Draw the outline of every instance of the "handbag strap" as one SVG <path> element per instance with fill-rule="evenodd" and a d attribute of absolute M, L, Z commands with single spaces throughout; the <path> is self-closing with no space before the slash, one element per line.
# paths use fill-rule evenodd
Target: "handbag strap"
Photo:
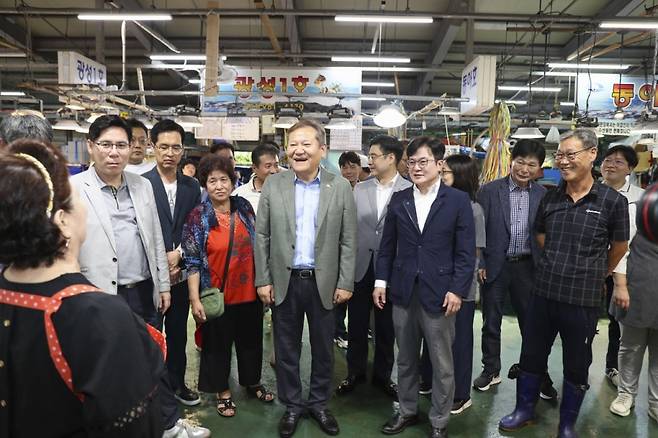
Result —
<path fill-rule="evenodd" d="M 222 281 L 221 292 L 223 293 L 225 290 L 229 268 L 232 251 L 234 237 L 235 221 L 235 213 L 231 213 L 230 217 L 230 221 L 229 240 L 228 249 L 225 263 L 225 267 L 223 276 Z"/>

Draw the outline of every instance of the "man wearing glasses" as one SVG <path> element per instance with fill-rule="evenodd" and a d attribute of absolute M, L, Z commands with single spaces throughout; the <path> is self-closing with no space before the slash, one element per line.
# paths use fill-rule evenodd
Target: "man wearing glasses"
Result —
<path fill-rule="evenodd" d="M 397 359 L 399 410 L 382 428 L 382 433 L 389 435 L 398 434 L 407 427 L 418 422 L 419 358 L 421 338 L 425 339 L 433 367 L 432 405 L 428 415 L 431 425 L 430 438 L 444 438 L 448 436 L 447 428 L 455 392 L 452 346 L 455 335 L 455 314 L 459 311 L 462 298 L 469 295 L 475 268 L 475 227 L 470 199 L 466 193 L 442 184 L 440 178 L 445 146 L 435 138 L 422 136 L 412 140 L 407 148 L 409 173 L 414 186 L 393 194 L 388 206 L 376 267 L 373 300 L 376 307 L 382 311 L 390 299 L 395 335 L 399 352 Z"/>
<path fill-rule="evenodd" d="M 152 326 L 161 329 L 162 316 L 169 308 L 171 299 L 168 261 L 152 185 L 140 176 L 124 171 L 131 152 L 131 130 L 123 119 L 117 116 L 104 115 L 98 118 L 91 124 L 87 137 L 87 148 L 93 164 L 88 170 L 71 177 L 71 183 L 78 191 L 87 208 L 87 238 L 81 248 L 79 258 L 81 272 L 95 285 L 105 292 L 121 296 L 135 313 Z M 162 376 L 159 394 L 165 430 L 163 438 L 202 437 L 211 436 L 208 429 L 193 426 L 180 418 L 177 404 L 167 376 Z"/>
<path fill-rule="evenodd" d="M 200 185 L 194 178 L 183 175 L 178 169 L 184 150 L 182 142 L 184 137 L 184 129 L 172 120 L 162 120 L 153 127 L 150 134 L 156 160 L 156 167 L 142 175 L 151 182 L 163 237 L 168 264 L 168 271 L 171 284 L 171 305 L 165 316 L 164 323 L 168 349 L 167 364 L 170 380 L 178 401 L 187 406 L 194 406 L 200 403 L 199 395 L 187 387 L 185 383 L 187 327 L 189 308 L 189 294 L 181 244 L 183 226 L 190 211 L 196 207 L 200 199 Z"/>
<path fill-rule="evenodd" d="M 522 340 L 520 371 L 517 381 L 516 407 L 513 413 L 502 418 L 498 427 L 504 431 L 516 431 L 535 420 L 535 409 L 552 345 L 559 332 L 562 341 L 564 378 L 558 437 L 576 437 L 575 425 L 588 384 L 588 370 L 592 360 L 592 342 L 595 334 L 605 278 L 613 271 L 627 250 L 629 234 L 628 202 L 625 197 L 612 188 L 593 180 L 591 170 L 597 155 L 597 138 L 593 130 L 580 128 L 563 134 L 554 160 L 561 173 L 562 181 L 559 186 L 548 191 L 539 206 L 535 223 L 536 238 L 543 251 L 537 271 L 533 290 L 528 307 Z"/>
<path fill-rule="evenodd" d="M 346 394 L 352 392 L 358 384 L 365 382 L 368 358 L 368 330 L 371 310 L 373 306 L 372 295 L 375 279 L 375 265 L 385 222 L 387 207 L 393 194 L 411 186 L 410 182 L 399 176 L 397 166 L 402 156 L 403 149 L 400 141 L 394 137 L 383 135 L 374 138 L 370 143 L 368 162 L 373 178 L 357 184 L 354 190 L 357 213 L 357 250 L 354 293 L 352 299 L 347 304 L 350 316 L 348 322 L 347 364 L 348 374 L 335 391 L 339 394 Z M 389 300 L 381 309 L 375 309 L 375 349 L 371 382 L 392 397 L 397 398 L 397 386 L 390 380 L 394 359 L 394 333 L 392 315 L 392 305 Z"/>
<path fill-rule="evenodd" d="M 144 161 L 146 149 L 149 146 L 148 131 L 145 125 L 140 121 L 136 119 L 127 119 L 126 123 L 132 131 L 131 148 L 131 152 L 129 158 L 129 162 L 124 170 L 130 172 L 140 175 L 154 168 L 155 167 L 155 163 L 151 161 Z"/>

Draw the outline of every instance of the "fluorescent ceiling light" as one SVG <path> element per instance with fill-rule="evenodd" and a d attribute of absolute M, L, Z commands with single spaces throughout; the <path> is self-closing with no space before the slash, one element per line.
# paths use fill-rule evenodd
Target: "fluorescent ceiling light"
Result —
<path fill-rule="evenodd" d="M 398 15 L 335 15 L 335 22 L 380 23 L 396 23 L 419 24 L 423 23 L 426 24 L 434 22 L 432 16 L 420 16 Z"/>
<path fill-rule="evenodd" d="M 371 87 L 393 87 L 396 85 L 392 82 L 373 82 L 365 81 L 361 83 L 362 86 Z"/>
<path fill-rule="evenodd" d="M 528 101 L 524 100 L 507 100 L 503 99 L 502 102 L 506 103 L 507 104 L 522 105 L 526 105 Z M 502 101 L 500 100 L 502 99 L 497 99 L 496 98 L 495 103 L 498 103 Z"/>
<path fill-rule="evenodd" d="M 148 56 L 151 60 L 158 61 L 177 61 L 175 60 L 184 61 L 206 61 L 206 54 L 152 54 Z M 220 58 L 224 61 L 228 58 L 223 54 Z"/>
<path fill-rule="evenodd" d="M 359 97 L 359 100 L 366 101 L 383 101 L 387 100 L 383 97 L 365 96 L 361 97 Z"/>
<path fill-rule="evenodd" d="M 544 138 L 544 136 L 537 127 L 520 126 L 511 137 L 519 139 L 527 139 Z"/>
<path fill-rule="evenodd" d="M 3 58 L 22 58 L 26 57 L 26 54 L 22 52 L 16 52 L 0 51 L 0 57 Z"/>
<path fill-rule="evenodd" d="M 569 107 L 573 107 L 575 106 L 575 102 L 560 102 L 560 105 L 563 106 Z"/>
<path fill-rule="evenodd" d="M 467 133 L 465 132 L 460 132 L 451 134 L 449 135 L 453 136 L 460 136 L 467 135 Z"/>
<path fill-rule="evenodd" d="M 355 62 L 384 63 L 410 63 L 412 59 L 401 57 L 381 57 L 361 56 L 363 57 L 355 56 L 332 56 L 331 59 L 332 62 Z"/>
<path fill-rule="evenodd" d="M 79 20 L 98 21 L 168 21 L 172 20 L 172 16 L 169 14 L 136 12 L 134 13 L 117 13 L 108 12 L 104 13 L 85 13 L 77 15 Z"/>
<path fill-rule="evenodd" d="M 533 72 L 530 74 L 537 76 L 558 77 L 576 77 L 578 73 L 574 72 L 560 72 L 550 71 L 545 73 L 540 71 L 535 71 L 537 72 Z"/>
<path fill-rule="evenodd" d="M 587 70 L 626 70 L 631 66 L 627 64 L 614 64 L 610 63 L 606 64 L 602 63 L 598 64 L 582 63 L 577 64 L 575 63 L 548 63 L 548 68 L 574 69 Z"/>
<path fill-rule="evenodd" d="M 1 91 L 0 94 L 0 96 L 12 96 L 16 97 L 25 96 L 25 93 L 20 91 Z"/>
<path fill-rule="evenodd" d="M 498 90 L 505 91 L 530 91 L 530 87 L 526 85 L 527 86 L 506 86 L 500 85 L 502 86 L 498 86 Z M 560 92 L 562 88 L 558 87 L 537 87 L 533 86 L 532 89 L 533 92 Z"/>
<path fill-rule="evenodd" d="M 207 68 L 205 64 L 174 64 L 158 63 L 156 64 L 151 64 L 152 67 L 160 69 L 192 69 L 196 70 L 199 69 L 203 69 Z"/>
<path fill-rule="evenodd" d="M 373 118 L 374 123 L 378 126 L 385 128 L 394 128 L 398 127 L 402 125 L 406 122 L 407 118 L 402 109 L 398 105 L 392 104 L 382 106 L 378 112 Z"/>
<path fill-rule="evenodd" d="M 658 29 L 658 21 L 647 20 L 642 22 L 616 21 L 605 21 L 600 24 L 601 29 L 602 28 L 631 29 Z"/>

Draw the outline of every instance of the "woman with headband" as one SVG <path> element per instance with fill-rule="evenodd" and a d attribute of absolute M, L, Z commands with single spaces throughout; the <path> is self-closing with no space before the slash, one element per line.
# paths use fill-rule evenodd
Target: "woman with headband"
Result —
<path fill-rule="evenodd" d="M 85 237 L 86 209 L 69 183 L 65 159 L 56 147 L 31 140 L 20 140 L 10 144 L 5 154 L 0 155 L 0 264 L 6 266 L 0 277 L 0 437 L 161 437 L 163 432 L 157 389 L 163 366 L 162 354 L 141 319 L 135 316 L 124 301 L 97 291 L 80 272 L 77 253 Z"/>

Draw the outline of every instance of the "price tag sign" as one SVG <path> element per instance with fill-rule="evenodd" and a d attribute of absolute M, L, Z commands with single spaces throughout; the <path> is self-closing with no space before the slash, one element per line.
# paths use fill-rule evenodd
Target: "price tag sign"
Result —
<path fill-rule="evenodd" d="M 107 70 L 106 66 L 90 59 L 76 52 L 68 51 L 58 51 L 58 83 L 63 84 L 94 85 L 104 87 L 107 85 Z"/>

